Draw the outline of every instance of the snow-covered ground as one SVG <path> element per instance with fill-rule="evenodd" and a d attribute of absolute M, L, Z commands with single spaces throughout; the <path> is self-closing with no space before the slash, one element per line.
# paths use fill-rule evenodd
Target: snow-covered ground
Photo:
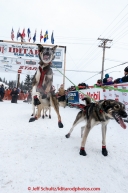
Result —
<path fill-rule="evenodd" d="M 84 123 L 82 123 L 77 126 L 69 139 L 65 138 L 65 134 L 67 134 L 72 125 L 77 113 L 80 110 L 67 107 L 65 109 L 60 106 L 60 111 L 62 119 L 65 128 L 58 128 L 57 117 L 53 109 L 52 110 L 52 119 L 45 118 L 44 120 L 41 118 L 35 122 L 29 123 L 29 119 L 32 112 L 30 105 L 18 100 L 18 104 L 13 104 L 9 101 L 0 102 L 0 193 L 18 193 L 41 192 L 58 192 L 56 191 L 43 191 L 43 188 L 58 187 L 71 188 L 75 187 L 84 188 L 100 188 L 100 191 L 77 191 L 80 192 L 123 193 L 128 192 L 128 129 L 122 129 L 116 122 L 112 121 L 108 124 L 107 141 L 108 156 L 104 157 L 101 153 L 101 132 L 100 125 L 93 128 L 90 133 L 87 142 L 86 149 L 87 155 L 86 157 L 78 155 L 81 142 L 80 133 L 80 128 Z M 63 191 L 57 191 L 60 192 L 74 192 L 73 190 Z"/>

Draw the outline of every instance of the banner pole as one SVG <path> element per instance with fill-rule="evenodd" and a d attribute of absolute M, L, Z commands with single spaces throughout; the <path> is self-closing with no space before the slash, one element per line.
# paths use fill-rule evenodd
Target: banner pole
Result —
<path fill-rule="evenodd" d="M 63 81 L 64 89 L 65 87 L 65 77 L 66 65 L 66 47 L 65 45 L 64 56 L 64 68 Z"/>
<path fill-rule="evenodd" d="M 19 87 L 20 81 L 20 74 L 18 74 L 17 81 L 17 89 Z"/>

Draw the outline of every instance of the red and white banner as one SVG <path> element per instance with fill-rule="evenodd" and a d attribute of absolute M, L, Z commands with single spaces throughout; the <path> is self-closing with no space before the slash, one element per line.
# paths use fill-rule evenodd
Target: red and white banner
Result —
<path fill-rule="evenodd" d="M 116 100 L 121 102 L 125 105 L 127 113 L 128 115 L 128 92 L 122 92 L 118 90 L 110 89 L 94 88 L 90 88 L 92 89 L 88 89 L 80 90 L 79 95 L 79 100 L 80 104 L 85 104 L 85 101 L 80 100 L 85 97 L 87 96 L 85 95 L 87 95 L 96 101 L 100 100 L 104 99 L 102 100 L 111 99 Z M 111 87 L 119 89 L 126 90 L 128 91 L 128 83 L 121 83 L 123 84 L 119 84 L 112 86 Z"/>
<path fill-rule="evenodd" d="M 98 101 L 102 99 L 103 99 L 103 94 L 101 93 L 103 93 L 102 89 L 94 88 L 90 89 L 84 89 L 79 92 L 79 101 L 81 104 L 85 104 L 85 102 L 81 100 L 85 97 L 88 96 L 92 98 L 96 101 Z"/>
<path fill-rule="evenodd" d="M 23 45 L 11 43 L 8 43 L 0 42 L 0 72 L 8 72 L 17 73 L 18 69 L 22 69 L 22 73 L 25 74 L 34 74 L 38 67 L 39 60 L 38 53 L 38 48 L 37 46 Z M 60 75 L 54 66 L 55 65 L 62 73 L 63 65 L 63 49 L 59 48 L 57 48 L 55 54 L 55 60 L 54 58 L 53 63 L 54 65 L 52 66 L 54 75 L 58 74 Z"/>

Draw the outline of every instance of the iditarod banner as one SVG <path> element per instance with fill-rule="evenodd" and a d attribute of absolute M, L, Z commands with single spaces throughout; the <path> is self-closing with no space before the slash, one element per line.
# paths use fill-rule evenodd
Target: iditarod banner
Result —
<path fill-rule="evenodd" d="M 39 65 L 38 48 L 37 46 L 31 46 L 29 45 L 8 43 L 0 42 L 0 72 L 18 73 L 19 70 L 21 74 L 34 74 L 37 69 Z M 62 76 L 61 73 L 59 73 L 62 72 L 63 72 L 63 48 L 57 48 L 55 54 L 55 58 L 51 67 L 52 67 L 54 75 L 58 75 Z M 60 72 L 56 70 L 59 69 Z"/>

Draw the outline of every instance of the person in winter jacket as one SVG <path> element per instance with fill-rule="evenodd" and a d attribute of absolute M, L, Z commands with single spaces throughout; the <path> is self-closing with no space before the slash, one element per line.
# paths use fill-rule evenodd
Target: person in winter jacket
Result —
<path fill-rule="evenodd" d="M 125 76 L 121 78 L 116 78 L 118 79 L 114 80 L 114 83 L 121 83 L 128 82 L 128 65 L 124 70 L 124 74 Z"/>
<path fill-rule="evenodd" d="M 102 80 L 100 79 L 98 79 L 96 85 L 98 86 L 102 86 Z"/>
<path fill-rule="evenodd" d="M 57 95 L 58 93 L 58 101 L 60 102 L 61 101 L 65 101 L 65 92 L 63 84 L 62 84 L 59 89 Z"/>
<path fill-rule="evenodd" d="M 18 91 L 15 86 L 14 88 L 10 94 L 12 97 L 11 103 L 17 103 L 18 93 Z"/>
<path fill-rule="evenodd" d="M 3 85 L 0 85 L 0 101 L 3 102 L 4 94 L 5 94 L 5 90 Z"/>
<path fill-rule="evenodd" d="M 103 82 L 104 84 L 107 83 L 107 79 L 109 78 L 109 74 L 105 74 L 105 79 L 104 77 Z"/>

